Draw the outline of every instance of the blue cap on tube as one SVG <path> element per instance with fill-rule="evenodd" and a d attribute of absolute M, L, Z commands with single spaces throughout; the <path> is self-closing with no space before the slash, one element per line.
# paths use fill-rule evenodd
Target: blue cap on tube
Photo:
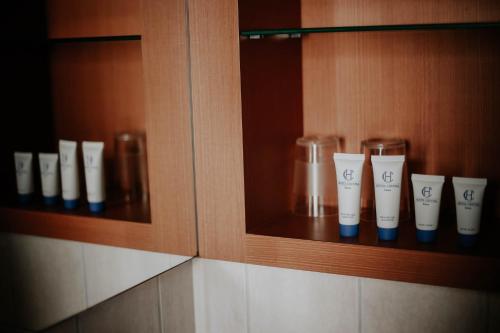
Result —
<path fill-rule="evenodd" d="M 69 210 L 76 209 L 78 206 L 78 199 L 74 199 L 70 200 L 63 200 L 64 202 L 64 208 Z"/>
<path fill-rule="evenodd" d="M 359 224 L 352 225 L 348 225 L 340 224 L 340 228 L 339 229 L 341 238 L 342 237 L 354 237 L 358 236 L 359 228 Z"/>
<path fill-rule="evenodd" d="M 57 204 L 59 197 L 57 196 L 43 196 L 43 201 L 45 205 L 49 206 L 53 206 Z"/>
<path fill-rule="evenodd" d="M 436 239 L 437 234 L 437 230 L 421 230 L 417 229 L 417 234 L 416 232 L 417 238 L 417 239 L 419 242 L 426 243 L 434 242 Z"/>
<path fill-rule="evenodd" d="M 32 193 L 28 193 L 30 194 L 18 194 L 18 202 L 23 205 L 30 203 L 32 200 Z"/>
<path fill-rule="evenodd" d="M 90 212 L 95 213 L 99 213 L 103 211 L 104 211 L 105 206 L 104 202 L 97 202 L 99 203 L 93 202 L 89 202 L 89 208 Z"/>
<path fill-rule="evenodd" d="M 475 246 L 478 240 L 478 235 L 472 235 L 460 234 L 459 232 L 459 244 L 464 247 L 468 247 L 467 248 Z"/>
<path fill-rule="evenodd" d="M 378 231 L 378 236 L 380 240 L 387 241 L 396 240 L 398 233 L 398 229 L 396 228 L 380 228 L 379 226 Z"/>

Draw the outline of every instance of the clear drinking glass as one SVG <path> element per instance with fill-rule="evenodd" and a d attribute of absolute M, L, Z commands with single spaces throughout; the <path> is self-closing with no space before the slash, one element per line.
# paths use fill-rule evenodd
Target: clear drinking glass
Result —
<path fill-rule="evenodd" d="M 119 191 L 119 195 L 122 200 L 126 202 L 133 202 L 142 201 L 144 202 L 148 200 L 148 181 L 147 166 L 146 143 L 145 134 L 140 132 L 133 132 L 131 133 L 120 133 L 115 136 L 116 179 Z"/>
<path fill-rule="evenodd" d="M 365 154 L 365 161 L 364 165 L 362 185 L 361 206 L 362 210 L 361 215 L 361 219 L 371 221 L 376 221 L 375 206 L 375 199 L 373 173 L 371 158 L 372 155 L 405 155 L 405 161 L 403 167 L 401 190 L 400 213 L 400 220 L 408 220 L 410 215 L 409 179 L 408 174 L 406 156 L 406 142 L 401 139 L 369 139 L 361 142 L 361 153 Z"/>
<path fill-rule="evenodd" d="M 307 136 L 296 139 L 293 192 L 292 195 L 292 211 L 298 215 L 312 217 L 321 217 L 335 214 L 337 205 L 336 176 L 333 164 L 333 153 L 339 151 L 340 146 L 339 139 L 334 136 Z"/>

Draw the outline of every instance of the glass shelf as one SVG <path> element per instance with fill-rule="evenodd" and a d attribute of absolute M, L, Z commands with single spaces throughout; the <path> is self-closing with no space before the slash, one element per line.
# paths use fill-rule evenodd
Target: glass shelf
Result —
<path fill-rule="evenodd" d="M 240 31 L 240 36 L 252 39 L 256 39 L 273 36 L 298 38 L 305 34 L 316 33 L 349 32 L 372 31 L 386 31 L 409 30 L 434 30 L 457 29 L 471 29 L 492 28 L 496 28 L 500 27 L 500 22 L 485 22 L 483 23 L 454 23 L 432 24 L 418 24 L 396 25 L 347 26 L 331 27 L 305 28 L 264 29 Z"/>
<path fill-rule="evenodd" d="M 120 35 L 118 36 L 105 36 L 83 37 L 58 38 L 50 38 L 49 43 L 57 44 L 62 43 L 67 43 L 90 42 L 98 42 L 121 41 L 133 41 L 142 39 L 142 35 Z"/>

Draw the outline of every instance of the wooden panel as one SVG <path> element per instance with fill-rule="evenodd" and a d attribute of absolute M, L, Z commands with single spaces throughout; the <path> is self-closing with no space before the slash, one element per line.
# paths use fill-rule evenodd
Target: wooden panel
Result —
<path fill-rule="evenodd" d="M 237 0 L 226 0 L 214 2 L 199 0 L 189 0 L 189 14 L 193 116 L 195 153 L 196 189 L 198 216 L 199 250 L 201 257 L 244 261 L 244 232 L 243 162 L 241 113 L 238 35 L 237 14 Z"/>
<path fill-rule="evenodd" d="M 142 35 L 142 23 L 141 0 L 47 0 L 47 14 L 48 34 L 49 38 L 93 37 L 98 36 Z"/>
<path fill-rule="evenodd" d="M 196 239 L 196 221 L 193 172 L 193 153 L 189 97 L 188 40 L 186 6 L 183 0 L 164 1 L 160 0 L 149 0 L 144 2 L 144 19 L 145 23 L 143 40 L 144 68 L 144 77 L 146 96 L 146 127 L 148 138 L 148 163 L 150 190 L 150 201 L 152 220 L 155 227 L 155 241 L 161 243 L 164 251 L 187 255 L 195 255 L 197 250 Z"/>
<path fill-rule="evenodd" d="M 144 92 L 141 47 L 141 41 L 116 41 L 111 42 L 67 43 L 53 45 L 51 52 L 52 107 L 56 139 L 105 141 L 105 157 L 111 161 L 114 150 L 114 136 L 121 131 L 144 131 Z"/>
<path fill-rule="evenodd" d="M 406 24 L 435 23 L 471 22 L 488 22 L 500 20 L 500 2 L 496 0 L 442 0 L 438 1 L 430 0 L 302 0 L 302 27 L 354 26 L 359 25 L 383 25 Z"/>
<path fill-rule="evenodd" d="M 301 22 L 301 0 L 238 0 L 239 22 L 240 30 L 246 30 L 262 28 L 273 28 L 296 27 L 300 26 Z"/>
<path fill-rule="evenodd" d="M 376 247 L 313 241 L 254 235 L 246 235 L 246 259 L 247 263 L 257 264 L 322 272 L 392 280 L 466 288 L 500 290 L 500 259 L 494 258 L 452 255 L 420 251 L 402 250 L 395 250 L 390 248 Z"/>
<path fill-rule="evenodd" d="M 498 92 L 500 88 L 500 30 L 484 30 L 422 31 L 351 33 L 312 35 L 303 40 L 304 123 L 305 133 L 334 133 L 344 138 L 347 152 L 357 152 L 363 139 L 378 137 L 399 137 L 409 141 L 409 172 L 455 176 L 488 177 L 488 185 L 484 210 L 487 216 L 500 216 L 500 147 L 498 143 L 497 127 L 500 122 L 500 96 Z M 445 210 L 454 211 L 454 203 L 451 181 L 447 180 L 443 205 Z"/>
<path fill-rule="evenodd" d="M 57 213 L 45 211 L 45 212 L 13 208 L 0 208 L 0 230 L 4 232 L 22 233 L 87 242 L 123 247 L 154 251 L 164 251 L 163 247 L 158 243 L 154 241 L 154 237 L 155 233 L 152 225 L 147 223 L 136 223 L 120 220 L 115 220 L 99 217 Z"/>
<path fill-rule="evenodd" d="M 302 136 L 303 127 L 302 118 L 302 84 L 301 43 L 300 39 L 276 40 L 243 40 L 240 45 L 241 64 L 242 109 L 245 185 L 246 228 L 264 215 L 269 218 L 282 214 L 290 209 L 292 188 L 294 149 L 296 139 Z"/>

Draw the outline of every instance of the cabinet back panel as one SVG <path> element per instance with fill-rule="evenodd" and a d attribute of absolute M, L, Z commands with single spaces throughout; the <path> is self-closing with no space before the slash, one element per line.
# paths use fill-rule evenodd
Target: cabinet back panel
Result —
<path fill-rule="evenodd" d="M 291 187 L 291 178 L 293 174 L 293 157 L 295 140 L 303 134 L 302 115 L 301 40 L 258 40 L 244 40 L 240 44 L 241 55 L 243 143 L 245 182 L 245 209 L 248 227 L 248 221 L 258 221 L 262 215 L 266 217 L 280 215 L 289 210 Z"/>
<path fill-rule="evenodd" d="M 496 0 L 442 0 L 438 1 L 432 0 L 301 0 L 302 27 L 350 26 L 355 25 L 384 25 L 407 24 L 436 23 L 477 22 L 499 21 L 500 17 L 500 2 Z"/>
<path fill-rule="evenodd" d="M 140 35 L 143 29 L 142 24 L 141 0 L 47 0 L 48 32 L 50 38 L 92 37 L 97 36 L 130 35 Z"/>
<path fill-rule="evenodd" d="M 240 30 L 259 29 L 265 28 L 269 29 L 274 28 L 281 28 L 300 27 L 301 21 L 301 4 L 300 0 L 239 0 L 238 2 L 239 26 Z"/>
<path fill-rule="evenodd" d="M 488 185 L 486 210 L 500 217 L 500 194 L 499 190 L 500 172 L 500 150 L 498 130 L 500 123 L 500 30 L 407 31 L 324 34 L 309 35 L 303 39 L 303 71 L 304 133 L 336 134 L 344 138 L 346 151 L 359 153 L 361 140 L 372 138 L 404 138 L 409 144 L 409 172 L 439 174 L 448 176 L 488 177 Z M 445 189 L 444 206 L 450 210 L 454 208 L 450 178 Z"/>
<path fill-rule="evenodd" d="M 79 141 L 88 140 L 105 142 L 105 154 L 108 159 L 112 158 L 114 150 L 114 135 L 122 131 L 144 131 L 145 127 L 143 74 L 142 70 L 141 41 L 116 41 L 114 42 L 70 43 L 58 44 L 53 46 L 51 56 L 52 107 L 55 126 L 55 139 L 67 139 Z"/>

